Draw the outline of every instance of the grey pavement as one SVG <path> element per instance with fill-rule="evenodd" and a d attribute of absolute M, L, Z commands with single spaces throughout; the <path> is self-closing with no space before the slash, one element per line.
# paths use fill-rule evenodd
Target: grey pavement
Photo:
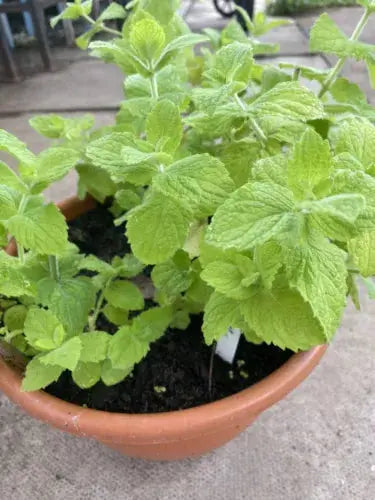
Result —
<path fill-rule="evenodd" d="M 335 340 L 317 369 L 298 389 L 263 415 L 242 435 L 224 447 L 198 459 L 171 463 L 150 463 L 125 457 L 94 442 L 82 440 L 52 429 L 27 416 L 0 394 L 0 498 L 12 500 L 64 500 L 71 497 L 77 500 L 217 500 L 372 500 L 375 496 L 375 343 L 374 326 L 375 304 L 363 295 L 363 307 L 359 314 L 350 304 Z M 97 126 L 111 123 L 122 95 L 122 76 L 116 69 L 68 49 L 56 50 L 58 72 L 35 74 L 17 85 L 0 84 L 0 128 L 5 128 L 27 141 L 36 153 L 48 144 L 28 126 L 27 121 L 34 112 L 46 110 L 69 115 L 94 111 Z M 268 41 L 281 41 L 282 60 L 322 67 L 333 61 L 317 55 L 306 56 L 308 44 L 305 34 L 311 28 L 313 15 L 298 17 L 297 23 L 268 36 Z M 207 4 L 198 3 L 190 16 L 198 28 L 202 23 L 220 27 L 225 24 Z M 58 200 L 75 193 L 76 177 L 72 175 L 47 192 L 49 199 Z M 334 19 L 341 19 L 348 34 L 359 10 L 333 10 Z M 374 98 L 363 78 L 360 82 L 370 98 Z M 281 58 L 275 57 L 269 60 L 276 65 Z M 362 77 L 355 66 L 355 78 Z M 354 71 L 349 65 L 346 71 Z"/>

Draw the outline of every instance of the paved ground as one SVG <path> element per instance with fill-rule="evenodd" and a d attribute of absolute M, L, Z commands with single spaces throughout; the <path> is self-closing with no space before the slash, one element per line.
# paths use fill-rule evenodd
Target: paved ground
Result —
<path fill-rule="evenodd" d="M 198 460 L 167 464 L 148 463 L 124 457 L 95 443 L 82 441 L 54 430 L 29 418 L 4 397 L 0 395 L 0 498 L 12 500 L 64 500 L 71 497 L 77 500 L 173 500 L 177 499 L 214 500 L 372 500 L 375 496 L 375 403 L 374 326 L 375 302 L 364 299 L 362 313 L 357 313 L 349 306 L 337 337 L 321 364 L 311 377 L 291 395 L 264 415 L 240 437 L 224 447 Z M 67 49 L 57 51 L 59 72 L 38 74 L 17 85 L 0 84 L 0 128 L 6 128 L 28 142 L 36 152 L 45 146 L 45 142 L 27 126 L 27 120 L 33 112 L 54 110 L 71 115 L 78 109 L 82 112 L 95 111 L 97 125 L 110 123 L 122 97 L 121 76 L 114 68 L 89 59 L 77 51 Z M 311 27 L 313 16 L 309 15 L 298 19 L 298 23 L 269 36 L 270 40 L 280 40 L 284 59 L 323 67 L 329 62 L 318 56 L 306 57 L 308 43 L 303 33 Z M 224 22 L 206 5 L 197 5 L 190 18 L 220 27 Z M 49 199 L 58 200 L 74 192 L 76 179 L 72 176 L 48 192 Z M 358 16 L 358 9 L 333 11 L 334 18 L 342 20 L 348 32 Z M 354 76 L 365 90 L 370 91 L 362 73 L 356 69 Z M 368 41 L 374 41 L 374 27 L 366 35 Z M 374 99 L 375 92 L 369 93 L 369 98 Z M 24 60 L 32 61 L 24 52 Z"/>

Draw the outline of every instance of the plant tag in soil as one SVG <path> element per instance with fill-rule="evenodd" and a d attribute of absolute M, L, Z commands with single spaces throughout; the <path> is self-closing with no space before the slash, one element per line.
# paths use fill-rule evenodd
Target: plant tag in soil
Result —
<path fill-rule="evenodd" d="M 217 343 L 216 350 L 216 354 L 222 358 L 225 362 L 232 364 L 235 356 L 241 334 L 241 330 L 237 328 L 232 328 L 230 327 L 227 332 Z"/>

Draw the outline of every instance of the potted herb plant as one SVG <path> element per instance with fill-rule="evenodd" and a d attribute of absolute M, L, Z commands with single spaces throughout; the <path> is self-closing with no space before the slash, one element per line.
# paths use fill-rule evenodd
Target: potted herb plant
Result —
<path fill-rule="evenodd" d="M 311 49 L 337 55 L 337 65 L 326 70 L 280 64 L 276 67 L 259 63 L 255 56 L 277 50 L 275 46 L 258 42 L 254 37 L 283 22 L 267 20 L 259 13 L 252 22 L 240 8 L 248 33 L 233 19 L 221 33 L 207 28 L 202 35 L 192 34 L 176 12 L 176 1 L 142 0 L 129 4 L 130 11 L 112 2 L 96 21 L 90 17 L 91 2 L 75 2 L 54 20 L 82 17 L 93 26 L 77 40 L 78 46 L 91 49 L 93 55 L 119 66 L 125 74 L 125 96 L 113 126 L 94 130 L 92 116 L 69 120 L 56 115 L 36 116 L 29 124 L 53 142 L 51 147 L 36 156 L 13 135 L 0 130 L 0 149 L 18 159 L 18 174 L 0 162 L 0 236 L 5 250 L 0 253 L 1 336 L 0 389 L 32 415 L 66 431 L 96 439 L 135 457 L 167 459 L 198 455 L 224 443 L 244 429 L 256 416 L 299 384 L 317 364 L 340 323 L 349 296 L 359 309 L 357 278 L 361 278 L 374 296 L 375 247 L 375 113 L 360 88 L 339 75 L 347 58 L 364 59 L 373 83 L 375 79 L 375 48 L 357 40 L 375 7 L 374 1 L 360 0 L 365 12 L 350 39 L 323 13 L 311 31 Z M 75 168 L 79 176 L 78 197 L 57 205 L 45 203 L 41 192 Z M 242 334 L 235 361 L 229 365 L 215 355 L 215 347 L 232 327 Z M 107 25 L 112 19 L 125 19 L 121 33 Z M 90 41 L 102 30 L 116 36 L 110 40 Z M 308 89 L 309 80 L 321 84 L 318 94 Z"/>

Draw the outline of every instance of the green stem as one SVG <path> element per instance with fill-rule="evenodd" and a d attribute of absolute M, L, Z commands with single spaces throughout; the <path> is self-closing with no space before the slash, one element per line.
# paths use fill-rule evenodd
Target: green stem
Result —
<path fill-rule="evenodd" d="M 331 70 L 323 84 L 323 85 L 318 95 L 321 99 L 325 94 L 330 88 L 340 73 L 345 63 L 349 56 L 344 56 L 339 59 L 335 65 Z M 349 40 L 353 41 L 357 41 L 366 25 L 371 14 L 370 10 L 366 9 L 356 27 L 354 30 L 352 35 Z"/>
<path fill-rule="evenodd" d="M 88 324 L 90 332 L 91 331 L 95 331 L 96 329 L 96 322 L 99 315 L 101 311 L 104 300 L 104 291 L 103 289 L 100 293 L 92 315 L 89 318 Z M 107 283 L 106 287 L 109 284 Z"/>
<path fill-rule="evenodd" d="M 255 134 L 260 142 L 266 147 L 267 139 L 263 131 L 257 122 L 252 116 L 248 116 L 250 123 L 254 130 Z M 246 106 L 239 96 L 235 93 L 234 97 L 237 103 L 241 109 L 245 112 L 247 112 L 247 110 Z"/>
<path fill-rule="evenodd" d="M 24 264 L 25 260 L 25 253 L 23 245 L 16 241 L 18 258 L 19 258 L 21 264 Z M 24 194 L 21 199 L 20 204 L 18 208 L 18 214 L 21 215 L 23 214 L 27 204 L 28 199 L 28 195 Z"/>
<path fill-rule="evenodd" d="M 156 74 L 154 73 L 153 73 L 150 79 L 151 87 L 151 93 L 152 97 L 154 100 L 158 100 L 159 96 L 157 80 Z"/>
<path fill-rule="evenodd" d="M 122 33 L 116 30 L 110 28 L 104 25 L 104 23 L 100 23 L 99 25 L 102 30 L 104 31 L 121 37 L 122 35 Z M 97 23 L 94 19 L 87 15 L 83 14 L 82 17 L 88 22 L 93 25 L 97 25 Z"/>
<path fill-rule="evenodd" d="M 56 281 L 59 281 L 60 277 L 59 269 L 58 258 L 55 256 L 49 255 L 48 257 L 48 261 L 50 274 L 52 279 Z"/>

